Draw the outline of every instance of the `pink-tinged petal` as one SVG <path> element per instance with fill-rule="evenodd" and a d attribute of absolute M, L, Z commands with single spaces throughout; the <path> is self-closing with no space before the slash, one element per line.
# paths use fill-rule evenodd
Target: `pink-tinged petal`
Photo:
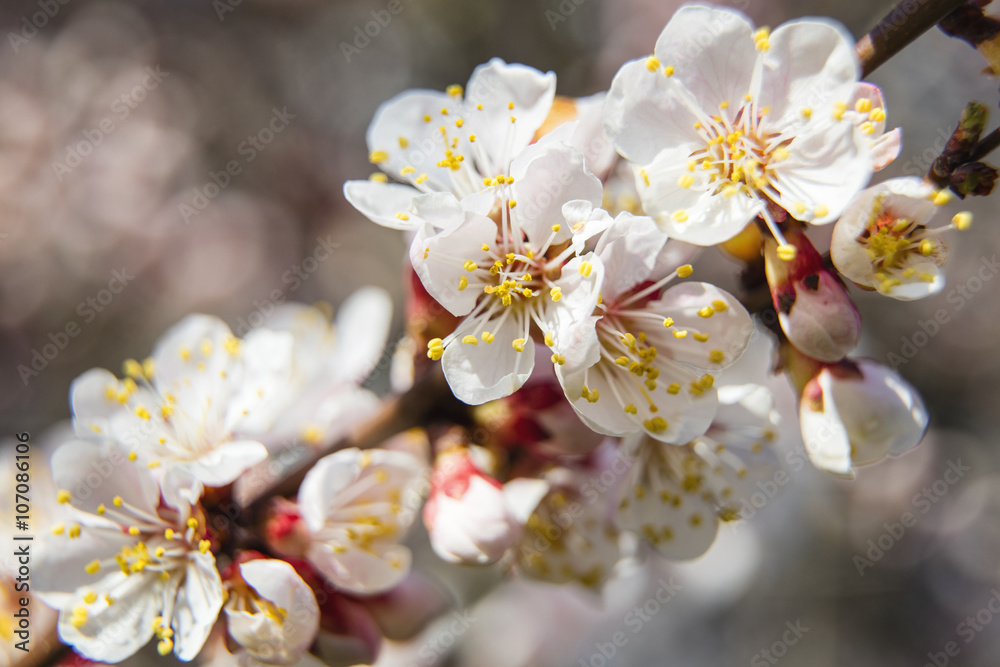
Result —
<path fill-rule="evenodd" d="M 516 542 L 521 532 L 521 527 L 509 510 L 503 489 L 493 485 L 480 474 L 473 474 L 468 482 L 468 486 L 461 497 L 452 497 L 442 490 L 434 494 L 425 511 L 431 544 L 436 554 L 444 560 L 454 563 L 485 565 L 495 562 Z"/>
<path fill-rule="evenodd" d="M 344 191 L 345 198 L 360 212 L 373 222 L 392 229 L 412 230 L 416 229 L 420 221 L 411 211 L 411 205 L 414 198 L 422 194 L 419 190 L 409 185 L 386 183 L 364 180 L 353 180 L 345 182 Z"/>
<path fill-rule="evenodd" d="M 654 52 L 662 67 L 673 67 L 672 78 L 681 83 L 697 100 L 703 110 L 716 110 L 724 102 L 731 104 L 741 101 L 749 90 L 754 68 L 758 55 L 754 45 L 752 26 L 745 16 L 737 11 L 693 5 L 688 5 L 680 8 L 672 17 L 657 40 Z"/>
<path fill-rule="evenodd" d="M 690 94 L 682 90 L 659 71 L 650 72 L 645 61 L 633 61 L 623 66 L 613 80 L 605 105 L 605 130 L 621 154 L 627 159 L 638 164 L 647 164 L 653 161 L 662 150 L 675 150 L 686 158 L 704 142 L 694 125 L 701 120 L 701 114 Z"/>
<path fill-rule="evenodd" d="M 441 359 L 442 369 L 449 385 L 456 397 L 471 405 L 477 405 L 509 395 L 521 387 L 530 375 L 534 364 L 534 347 L 527 332 L 530 325 L 525 314 L 514 311 L 501 311 L 474 331 L 464 322 L 456 339 L 447 346 Z M 480 331 L 492 333 L 493 341 L 488 343 L 481 339 Z M 517 339 L 527 340 L 520 352 L 514 345 Z M 475 344 L 464 342 L 465 336 L 474 336 Z"/>
<path fill-rule="evenodd" d="M 415 272 L 430 295 L 453 315 L 461 316 L 471 312 L 482 293 L 482 287 L 489 275 L 488 270 L 493 258 L 481 248 L 485 244 L 492 247 L 495 242 L 497 231 L 496 225 L 489 217 L 471 216 L 466 221 L 459 225 L 437 233 L 428 223 L 421 227 L 410 248 L 410 259 Z M 471 271 L 464 265 L 468 260 L 483 268 L 475 268 Z M 463 279 L 468 281 L 468 287 L 460 289 Z"/>
<path fill-rule="evenodd" d="M 453 126 L 453 120 L 461 116 L 461 105 L 452 97 L 442 92 L 411 89 L 396 96 L 381 105 L 375 113 L 367 132 L 368 147 L 377 166 L 398 179 L 410 182 L 421 174 L 428 175 L 424 186 L 439 191 L 453 190 L 452 170 L 445 166 L 436 165 L 446 157 L 445 152 L 452 147 L 444 144 L 457 137 L 464 147 L 467 133 L 459 133 Z M 440 130 L 445 126 L 449 133 L 446 139 Z M 448 115 L 442 114 L 442 110 L 448 110 Z"/>
<path fill-rule="evenodd" d="M 223 591 L 221 579 L 211 552 L 204 554 L 191 552 L 185 573 L 183 585 L 178 589 L 171 621 L 171 627 L 174 632 L 174 653 L 181 661 L 191 661 L 198 655 L 207 640 L 221 609 L 223 602 Z"/>
<path fill-rule="evenodd" d="M 871 155 L 873 162 L 873 167 L 875 171 L 879 171 L 887 166 L 899 156 L 902 146 L 902 132 L 900 127 L 895 129 L 881 136 L 873 141 L 871 147 Z"/>
<path fill-rule="evenodd" d="M 523 65 L 506 63 L 497 57 L 477 67 L 470 78 L 465 91 L 465 106 L 467 117 L 489 157 L 497 174 L 504 173 L 507 164 L 522 150 L 529 145 L 536 131 L 547 117 L 555 95 L 556 77 L 553 72 L 545 73 Z"/>

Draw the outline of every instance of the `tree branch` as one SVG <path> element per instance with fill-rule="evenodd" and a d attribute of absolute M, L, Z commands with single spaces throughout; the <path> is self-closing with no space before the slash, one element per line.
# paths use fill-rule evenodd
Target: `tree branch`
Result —
<path fill-rule="evenodd" d="M 948 15 L 965 4 L 965 0 L 902 0 L 866 35 L 859 40 L 856 46 L 856 51 L 861 61 L 863 78 L 868 76 L 876 69 Z"/>

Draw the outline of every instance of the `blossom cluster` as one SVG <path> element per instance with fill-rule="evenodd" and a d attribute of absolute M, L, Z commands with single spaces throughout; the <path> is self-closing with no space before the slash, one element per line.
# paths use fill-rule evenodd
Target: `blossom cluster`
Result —
<path fill-rule="evenodd" d="M 599 589 L 622 560 L 657 552 L 674 559 L 696 558 L 710 548 L 722 523 L 736 520 L 758 481 L 773 474 L 781 448 L 801 443 L 815 467 L 842 476 L 920 443 L 930 419 L 919 395 L 898 373 L 869 359 L 853 358 L 863 327 L 847 286 L 906 301 L 934 295 L 944 287 L 945 228 L 966 229 L 972 217 L 960 212 L 939 229 L 929 222 L 952 196 L 918 177 L 868 183 L 900 151 L 901 131 L 888 129 L 881 90 L 862 80 L 852 38 L 832 20 L 799 19 L 769 32 L 729 9 L 692 5 L 677 10 L 648 56 L 623 65 L 606 93 L 579 99 L 556 96 L 556 75 L 495 59 L 475 69 L 465 86 L 403 92 L 378 108 L 367 132 L 369 159 L 379 171 L 344 185 L 346 199 L 372 222 L 404 233 L 409 244 L 407 330 L 393 357 L 391 385 L 396 393 L 426 391 L 421 379 L 440 373 L 464 411 L 368 449 L 344 448 L 316 459 L 293 496 L 268 498 L 264 513 L 249 518 L 229 515 L 238 487 L 252 485 L 282 451 L 331 452 L 364 419 L 385 414 L 380 398 L 361 385 L 380 359 L 390 328 L 388 297 L 378 289 L 364 288 L 343 305 L 335 329 L 320 307 L 287 304 L 241 340 L 217 318 L 194 314 L 169 331 L 145 361 L 127 360 L 122 378 L 100 368 L 83 374 L 71 387 L 74 437 L 54 453 L 51 467 L 66 521 L 54 526 L 39 578 L 46 602 L 59 610 L 59 637 L 87 659 L 120 662 L 154 639 L 158 650 L 189 661 L 201 653 L 245 654 L 264 664 L 294 664 L 307 653 L 332 660 L 348 637 L 361 659 L 373 659 L 381 637 L 395 634 L 379 607 L 392 594 L 412 630 L 430 613 L 405 603 L 416 584 L 404 538 L 420 514 L 433 551 L 446 562 L 482 566 L 498 563 L 525 576 Z M 759 276 L 771 295 L 772 331 L 757 302 L 691 277 L 706 246 L 715 246 Z M 829 257 L 809 239 L 832 224 Z M 799 409 L 783 410 L 786 392 Z"/>

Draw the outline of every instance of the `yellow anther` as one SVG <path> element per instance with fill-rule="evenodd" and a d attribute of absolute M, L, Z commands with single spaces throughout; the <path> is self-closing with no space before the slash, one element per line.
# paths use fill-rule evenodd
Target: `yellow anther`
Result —
<path fill-rule="evenodd" d="M 517 203 L 516 200 L 511 199 L 509 202 L 509 207 L 512 208 L 516 207 Z"/>
<path fill-rule="evenodd" d="M 924 256 L 928 256 L 932 255 L 935 249 L 935 244 L 928 239 L 924 239 L 920 244 L 919 249 L 920 254 Z"/>
<path fill-rule="evenodd" d="M 119 496 L 114 496 L 112 500 L 114 506 L 117 507 L 121 507 L 123 504 L 123 499 Z"/>
<path fill-rule="evenodd" d="M 375 172 L 370 175 L 368 180 L 373 182 L 384 183 L 388 183 L 388 178 L 386 174 L 379 172 Z"/>
<path fill-rule="evenodd" d="M 795 246 L 787 243 L 778 246 L 777 250 L 777 254 L 780 259 L 787 262 L 794 260 L 797 254 L 797 250 Z"/>
<path fill-rule="evenodd" d="M 716 349 L 710 351 L 709 356 L 709 361 L 713 363 L 721 363 L 724 359 L 724 354 L 722 350 Z"/>
<path fill-rule="evenodd" d="M 141 379 L 144 377 L 141 364 L 134 359 L 126 359 L 123 363 L 123 370 L 125 375 L 134 379 Z"/>
<path fill-rule="evenodd" d="M 479 267 L 474 261 L 470 260 L 466 260 L 463 264 L 463 268 L 469 272 L 474 271 Z"/>
<path fill-rule="evenodd" d="M 677 273 L 680 278 L 686 278 L 693 274 L 693 268 L 691 264 L 686 264 L 681 266 L 677 269 Z"/>
<path fill-rule="evenodd" d="M 667 389 L 667 393 L 672 395 L 676 395 L 680 393 L 681 389 L 681 385 L 675 382 L 668 385 Z"/>
<path fill-rule="evenodd" d="M 833 104 L 832 118 L 835 120 L 842 120 L 843 116 L 847 109 L 847 105 L 843 102 L 837 102 Z"/>
<path fill-rule="evenodd" d="M 544 337 L 544 341 L 547 346 L 552 347 L 554 344 L 554 332 L 546 332 Z"/>
<path fill-rule="evenodd" d="M 72 498 L 71 493 L 67 490 L 60 490 L 57 494 L 57 501 L 61 504 L 69 504 Z"/>
<path fill-rule="evenodd" d="M 675 72 L 675 68 L 672 66 L 667 66 L 663 67 L 663 72 L 667 77 L 671 77 L 673 76 Z"/>
<path fill-rule="evenodd" d="M 551 227 L 551 228 L 553 232 L 558 232 L 561 230 L 561 226 L 560 224 L 556 224 Z"/>
<path fill-rule="evenodd" d="M 881 122 L 885 120 L 886 116 L 884 110 L 881 108 L 873 108 L 869 114 L 869 119 L 873 122 Z"/>
<path fill-rule="evenodd" d="M 88 574 L 92 575 L 97 573 L 100 569 L 100 562 L 96 559 L 89 563 L 85 566 L 85 570 Z"/>
<path fill-rule="evenodd" d="M 461 128 L 464 124 L 464 119 L 458 118 L 460 119 L 456 119 L 455 124 L 456 127 Z"/>
<path fill-rule="evenodd" d="M 579 274 L 585 277 L 589 277 L 591 275 L 593 266 L 591 262 L 587 261 L 583 261 L 580 265 L 578 269 Z"/>
<path fill-rule="evenodd" d="M 141 533 L 140 529 L 136 526 L 133 526 L 129 527 L 128 532 L 131 536 L 139 536 Z"/>
<path fill-rule="evenodd" d="M 495 339 L 495 335 L 487 331 L 483 331 L 481 335 L 483 342 L 488 344 L 493 342 Z"/>
<path fill-rule="evenodd" d="M 693 335 L 694 339 L 700 342 L 708 342 L 710 335 L 706 333 L 694 333 Z"/>
<path fill-rule="evenodd" d="M 164 532 L 164 538 L 168 540 L 173 540 L 174 536 L 175 536 L 175 532 L 173 529 L 167 528 Z"/>
<path fill-rule="evenodd" d="M 199 549 L 200 553 L 204 554 L 208 552 L 211 546 L 211 542 L 205 539 L 199 540 Z"/>
<path fill-rule="evenodd" d="M 935 205 L 939 206 L 943 206 L 951 201 L 951 197 L 950 193 L 946 190 L 941 190 L 934 195 L 932 200 Z"/>
<path fill-rule="evenodd" d="M 634 415 L 637 414 L 637 407 L 631 403 L 624 406 L 624 411 L 625 413 Z"/>
<path fill-rule="evenodd" d="M 51 529 L 51 533 L 54 535 L 62 535 L 65 531 L 65 525 L 60 523 L 55 525 Z"/>
<path fill-rule="evenodd" d="M 562 297 L 562 292 L 561 287 L 557 286 L 550 289 L 550 296 L 554 302 L 558 302 Z"/>
<path fill-rule="evenodd" d="M 104 504 L 99 504 L 97 508 L 97 511 L 98 515 L 104 515 L 106 512 L 106 508 Z"/>
<path fill-rule="evenodd" d="M 198 520 L 193 517 L 192 517 L 187 520 L 186 525 L 191 529 L 197 529 L 199 525 Z"/>
<path fill-rule="evenodd" d="M 478 345 L 478 339 L 473 335 L 468 335 L 462 338 L 462 343 L 475 346 Z"/>
<path fill-rule="evenodd" d="M 173 649 L 173 641 L 169 638 L 163 638 L 158 642 L 157 647 L 157 651 L 159 655 L 164 656 L 170 653 Z"/>
<path fill-rule="evenodd" d="M 656 417 L 644 421 L 643 426 L 649 431 L 655 433 L 661 433 L 667 430 L 669 424 L 661 417 Z"/>
<path fill-rule="evenodd" d="M 863 121 L 859 126 L 859 128 L 863 134 L 867 135 L 871 135 L 875 132 L 875 128 L 873 124 L 869 121 Z"/>
<path fill-rule="evenodd" d="M 415 183 L 417 184 L 421 184 L 426 181 L 427 181 L 429 177 L 426 173 L 422 173 L 415 179 Z"/>
<path fill-rule="evenodd" d="M 966 230 L 972 225 L 972 216 L 971 212 L 961 212 L 953 216 L 951 223 L 957 230 Z"/>
<path fill-rule="evenodd" d="M 673 332 L 673 336 L 678 339 L 682 339 L 688 336 L 688 331 L 686 330 L 677 330 Z"/>
<path fill-rule="evenodd" d="M 484 177 L 482 180 L 483 185 L 488 187 L 492 185 L 493 185 L 493 179 L 490 177 Z"/>
<path fill-rule="evenodd" d="M 728 108 L 729 104 L 728 101 L 723 101 L 719 104 L 719 108 L 721 109 L 725 109 Z"/>
<path fill-rule="evenodd" d="M 698 311 L 698 315 L 703 318 L 708 318 L 712 317 L 715 313 L 714 309 L 710 306 L 706 306 Z"/>
<path fill-rule="evenodd" d="M 689 174 L 683 174 L 678 180 L 678 185 L 683 188 L 689 188 L 694 182 L 694 178 Z"/>
<path fill-rule="evenodd" d="M 859 113 L 868 113 L 872 108 L 871 100 L 867 98 L 861 98 L 856 101 L 855 106 L 855 110 Z"/>
<path fill-rule="evenodd" d="M 78 538 L 81 533 L 81 528 L 79 524 L 74 524 L 69 528 L 68 533 L 68 537 L 72 539 Z"/>
<path fill-rule="evenodd" d="M 370 152 L 369 159 L 370 163 L 378 164 L 387 161 L 389 157 L 387 152 L 380 150 Z"/>
<path fill-rule="evenodd" d="M 557 353 L 555 353 L 551 356 L 551 360 L 554 364 L 563 365 L 566 363 L 566 359 L 564 356 Z"/>
<path fill-rule="evenodd" d="M 803 107 L 801 110 L 801 115 L 807 120 L 811 118 L 812 112 L 811 108 L 807 107 Z"/>
<path fill-rule="evenodd" d="M 670 317 L 668 317 L 663 320 L 663 326 L 667 328 L 668 328 L 674 325 L 674 320 Z"/>
<path fill-rule="evenodd" d="M 165 548 L 161 546 L 157 547 L 154 553 L 157 558 L 162 558 L 165 553 Z"/>
<path fill-rule="evenodd" d="M 409 215 L 403 212 L 397 212 L 395 215 L 396 218 L 400 220 L 405 221 L 409 220 Z"/>
<path fill-rule="evenodd" d="M 468 280 L 465 276 L 461 276 L 459 280 L 458 288 L 459 292 L 465 290 L 468 286 Z"/>
<path fill-rule="evenodd" d="M 674 212 L 671 217 L 675 222 L 684 222 L 688 220 L 689 216 L 685 210 L 681 209 Z"/>
<path fill-rule="evenodd" d="M 829 213 L 829 210 L 827 206 L 821 204 L 815 208 L 813 213 L 815 217 L 820 218 L 826 217 Z"/>
<path fill-rule="evenodd" d="M 527 341 L 523 338 L 519 338 L 512 341 L 512 346 L 515 351 L 519 352 L 523 352 Z"/>
<path fill-rule="evenodd" d="M 646 60 L 646 66 L 648 70 L 652 72 L 656 72 L 660 67 L 660 61 L 654 56 L 649 56 Z"/>
<path fill-rule="evenodd" d="M 150 420 L 150 413 L 145 407 L 140 405 L 135 410 L 135 414 L 139 417 L 144 420 Z"/>
<path fill-rule="evenodd" d="M 516 117 L 514 116 L 510 116 L 510 119 L 512 123 L 516 123 Z"/>

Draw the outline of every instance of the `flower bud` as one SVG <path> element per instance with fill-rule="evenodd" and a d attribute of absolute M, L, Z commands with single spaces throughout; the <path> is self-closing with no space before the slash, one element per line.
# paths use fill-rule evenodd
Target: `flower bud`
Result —
<path fill-rule="evenodd" d="M 823 366 L 805 386 L 800 402 L 800 426 L 806 449 L 814 465 L 830 472 L 850 476 L 854 467 L 874 463 L 892 454 L 898 454 L 920 442 L 928 425 L 928 415 L 918 392 L 891 369 L 870 360 L 863 359 L 857 361 L 845 360 L 835 364 Z"/>
<path fill-rule="evenodd" d="M 861 331 L 861 317 L 840 281 L 823 264 L 819 254 L 801 231 L 793 229 L 787 236 L 788 244 L 795 248 L 794 256 L 788 261 L 779 257 L 779 247 L 772 238 L 765 241 L 765 267 L 774 305 L 783 331 L 794 346 L 803 353 L 820 361 L 831 362 L 840 360 L 857 346 Z"/>
<path fill-rule="evenodd" d="M 497 480 L 483 473 L 474 463 L 467 447 L 458 447 L 442 453 L 436 461 L 430 496 L 424 508 L 424 519 L 434 551 L 444 560 L 455 563 L 486 565 L 498 561 L 519 538 L 523 524 L 544 492 L 537 493 L 530 488 L 536 483 L 544 487 L 544 483 L 533 480 L 515 480 L 504 486 Z"/>

